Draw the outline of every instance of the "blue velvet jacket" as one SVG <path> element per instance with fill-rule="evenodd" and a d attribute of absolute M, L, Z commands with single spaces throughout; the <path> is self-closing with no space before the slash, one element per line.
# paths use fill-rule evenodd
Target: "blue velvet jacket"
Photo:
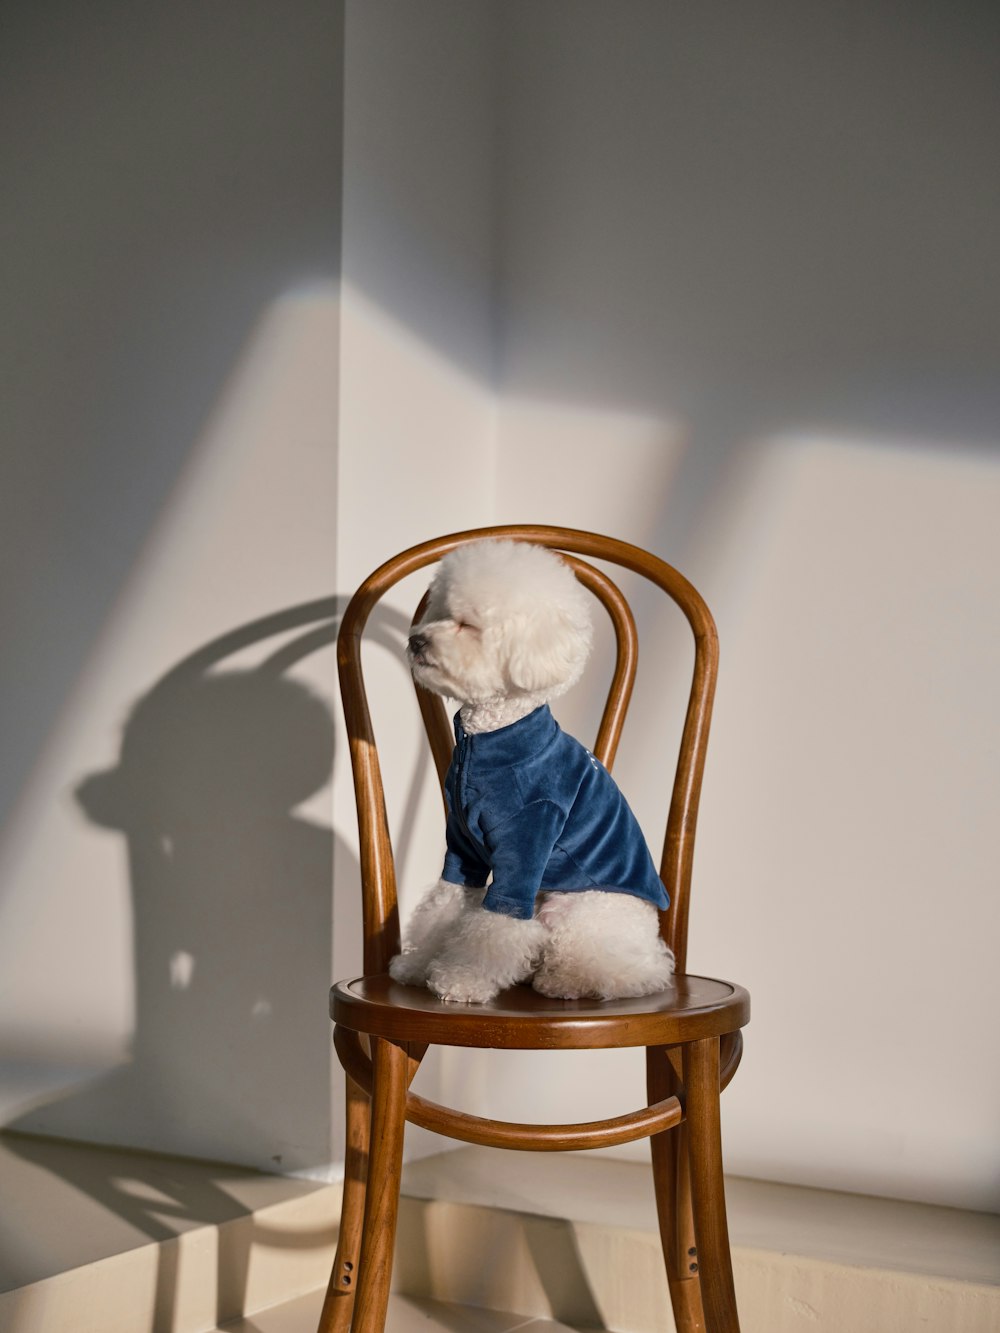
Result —
<path fill-rule="evenodd" d="M 496 913 L 524 919 L 531 918 L 539 890 L 567 891 L 592 889 L 633 894 L 665 910 L 669 901 L 634 815 L 608 772 L 582 744 L 561 730 L 546 704 L 513 724 L 492 732 L 467 734 L 455 715 L 456 746 L 445 784 L 447 807 L 447 849 L 442 878 L 451 883 L 480 887 L 493 877 L 482 906 Z"/>

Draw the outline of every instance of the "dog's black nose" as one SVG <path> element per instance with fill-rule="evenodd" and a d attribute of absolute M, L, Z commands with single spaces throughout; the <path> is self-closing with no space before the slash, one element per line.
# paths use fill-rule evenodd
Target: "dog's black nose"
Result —
<path fill-rule="evenodd" d="M 428 641 L 427 637 L 420 633 L 415 633 L 410 635 L 408 642 L 409 651 L 415 655 L 420 654 L 427 647 Z"/>

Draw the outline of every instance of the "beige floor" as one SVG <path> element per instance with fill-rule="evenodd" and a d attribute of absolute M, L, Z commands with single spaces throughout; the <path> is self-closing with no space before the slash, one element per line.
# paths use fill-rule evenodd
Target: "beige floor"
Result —
<path fill-rule="evenodd" d="M 730 1234 L 733 1248 L 781 1253 L 803 1258 L 903 1273 L 924 1274 L 955 1281 L 1000 1285 L 1000 1216 L 873 1197 L 728 1177 L 726 1187 Z M 477 1147 L 466 1147 L 407 1165 L 404 1175 L 404 1193 L 411 1198 L 480 1206 L 536 1216 L 571 1219 L 573 1223 L 654 1232 L 658 1227 L 648 1166 L 594 1154 L 538 1154 L 510 1151 L 503 1153 L 503 1169 L 498 1171 L 495 1151 Z"/>
<path fill-rule="evenodd" d="M 221 1327 L 236 1333 L 312 1333 L 333 1256 L 340 1189 L 222 1166 L 0 1134 L 0 1330 L 22 1333 L 186 1333 Z M 407 1167 L 395 1276 L 389 1333 L 507 1333 L 514 1329 L 545 1333 L 628 1328 L 646 1333 L 671 1327 L 648 1168 L 596 1156 L 501 1153 L 466 1147 Z M 945 1209 L 734 1179 L 727 1186 L 742 1324 L 748 1333 L 883 1333 L 927 1326 L 953 1333 L 995 1333 L 1000 1327 L 1000 1218 Z M 263 1311 L 234 1321 L 240 1310 Z"/>
<path fill-rule="evenodd" d="M 323 1188 L 315 1183 L 259 1174 L 245 1169 L 6 1133 L 0 1137 L 0 1293 L 7 1292 L 194 1230 L 230 1223 L 288 1201 L 302 1200 Z M 326 1237 L 332 1240 L 336 1231 L 335 1212 Z"/>
<path fill-rule="evenodd" d="M 199 1227 L 214 1226 L 288 1202 L 305 1201 L 323 1186 L 235 1168 L 3 1133 L 0 1148 L 0 1293 Z M 731 1178 L 727 1186 L 732 1240 L 735 1246 L 975 1282 L 1000 1283 L 1000 1217 Z M 552 1154 L 541 1163 L 535 1154 L 506 1152 L 499 1171 L 497 1154 L 485 1149 L 465 1148 L 408 1165 L 403 1186 L 410 1199 L 434 1199 L 628 1229 L 655 1230 L 655 1209 L 646 1168 L 595 1156 Z M 333 1240 L 336 1223 L 331 1221 L 327 1236 L 316 1239 Z"/>
<path fill-rule="evenodd" d="M 386 1333 L 515 1333 L 586 1333 L 558 1322 L 433 1301 L 415 1299 L 394 1295 L 390 1299 Z M 221 1326 L 219 1333 L 314 1333 L 322 1304 L 322 1292 L 317 1292 L 267 1311 L 259 1312 L 252 1317 L 229 1322 Z"/>

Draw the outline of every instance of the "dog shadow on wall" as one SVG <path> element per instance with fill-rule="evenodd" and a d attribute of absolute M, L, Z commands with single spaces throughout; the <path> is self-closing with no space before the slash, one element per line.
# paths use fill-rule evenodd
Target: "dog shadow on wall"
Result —
<path fill-rule="evenodd" d="M 131 883 L 135 984 L 135 1028 L 130 1061 L 92 1083 L 32 1109 L 7 1126 L 9 1148 L 44 1164 L 35 1134 L 134 1147 L 323 1177 L 333 1156 L 332 1053 L 326 995 L 332 979 L 333 934 L 361 944 L 358 858 L 327 827 L 299 809 L 327 786 L 334 762 L 334 722 L 329 704 L 290 672 L 307 656 L 331 649 L 346 599 L 328 598 L 276 613 L 215 639 L 174 667 L 134 706 L 125 725 L 117 764 L 78 783 L 75 796 L 88 821 L 123 835 Z M 218 1222 L 242 1212 L 224 1192 L 207 1184 L 193 1195 L 146 1207 L 110 1180 L 104 1190 L 84 1163 L 78 1185 L 149 1236 L 162 1240 L 171 1216 Z M 400 613 L 385 609 L 371 624 L 371 639 L 400 662 L 400 689 L 410 690 L 403 648 L 410 621 Z M 429 758 L 421 750 L 411 775 L 397 842 L 404 859 Z M 241 1285 L 231 1254 L 220 1289 Z M 57 1174 L 73 1176 L 72 1155 L 62 1154 Z M 157 1299 L 170 1310 L 170 1280 Z M 324 1244 L 332 1237 L 318 1235 L 295 1243 Z M 333 918 L 335 858 L 338 883 L 336 923 Z"/>
<path fill-rule="evenodd" d="M 334 598 L 267 617 L 223 636 L 174 666 L 133 708 L 124 727 L 117 765 L 86 777 L 75 789 L 78 804 L 88 821 L 124 835 L 132 902 L 132 941 L 135 976 L 135 1027 L 130 1061 L 89 1087 L 35 1110 L 9 1128 L 189 1153 L 261 1165 L 261 1134 L 270 1134 L 271 1169 L 315 1166 L 329 1150 L 329 1099 L 322 996 L 331 969 L 333 830 L 295 811 L 330 781 L 333 759 L 333 718 L 329 704 L 287 672 L 294 662 L 334 639 L 341 608 Z M 301 648 L 289 642 L 252 670 L 227 665 L 227 658 L 320 617 Z M 277 1123 L 270 1086 L 295 1090 Z"/>

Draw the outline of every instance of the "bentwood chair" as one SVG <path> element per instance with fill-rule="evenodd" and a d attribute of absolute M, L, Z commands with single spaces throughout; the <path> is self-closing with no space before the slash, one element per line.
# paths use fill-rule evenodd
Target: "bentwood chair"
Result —
<path fill-rule="evenodd" d="M 339 1244 L 320 1323 L 320 1333 L 377 1333 L 384 1328 L 396 1227 L 405 1121 L 472 1143 L 510 1149 L 553 1151 L 609 1146 L 649 1136 L 658 1216 L 671 1298 L 678 1333 L 738 1333 L 722 1174 L 719 1095 L 735 1071 L 742 1052 L 741 1028 L 749 1021 L 749 995 L 739 985 L 685 974 L 689 898 L 695 828 L 717 669 L 717 637 L 712 617 L 698 593 L 675 569 L 635 546 L 581 531 L 540 526 L 512 526 L 468 531 L 426 542 L 388 561 L 365 581 L 344 612 L 338 643 L 338 659 L 358 807 L 364 931 L 364 976 L 335 985 L 330 993 L 335 1045 L 347 1075 L 347 1155 Z M 373 606 L 394 584 L 461 545 L 487 536 L 529 541 L 558 550 L 611 616 L 617 642 L 617 661 L 593 752 L 611 769 L 633 686 L 638 641 L 632 612 L 615 583 L 581 555 L 636 571 L 662 590 L 685 614 L 696 641 L 693 678 L 673 783 L 660 873 L 671 900 L 661 930 L 678 963 L 674 987 L 658 995 L 616 1001 L 554 1000 L 517 985 L 485 1005 L 458 1006 L 440 1001 L 428 990 L 396 984 L 386 971 L 400 944 L 395 873 L 377 752 L 362 675 L 361 636 Z M 408 1089 L 429 1044 L 498 1049 L 646 1048 L 648 1102 L 637 1111 L 602 1121 L 563 1125 L 520 1124 L 481 1118 L 434 1104 Z M 454 741 L 443 701 L 418 688 L 420 707 L 439 778 L 443 784 Z"/>

